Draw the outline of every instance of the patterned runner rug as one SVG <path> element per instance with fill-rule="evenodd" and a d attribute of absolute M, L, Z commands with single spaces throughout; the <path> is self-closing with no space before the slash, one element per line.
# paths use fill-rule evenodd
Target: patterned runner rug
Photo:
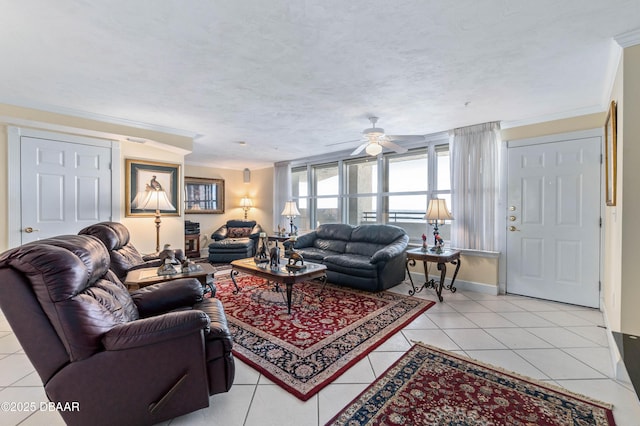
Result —
<path fill-rule="evenodd" d="M 216 285 L 217 289 L 216 297 L 222 301 L 234 342 L 234 355 L 250 365 L 286 390 L 302 400 L 307 400 L 431 306 L 434 302 L 389 292 L 371 293 L 328 284 L 324 287 L 316 282 L 305 282 L 294 285 L 291 314 L 287 314 L 286 297 L 282 289 L 274 291 L 273 285 L 260 278 L 241 274 L 236 279 L 241 290 L 238 294 L 231 294 L 235 288 L 231 280 L 224 276 L 217 277 Z"/>
<path fill-rule="evenodd" d="M 611 405 L 600 402 L 564 389 L 494 367 L 459 355 L 422 344 L 416 344 L 381 376 L 331 420 L 327 425 L 370 425 L 387 424 L 410 425 L 458 425 L 462 426 L 499 425 L 615 425 Z"/>

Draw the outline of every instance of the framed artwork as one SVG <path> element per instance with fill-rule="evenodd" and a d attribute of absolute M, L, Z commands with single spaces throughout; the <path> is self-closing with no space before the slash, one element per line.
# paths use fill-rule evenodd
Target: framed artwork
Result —
<path fill-rule="evenodd" d="M 130 159 L 126 159 L 125 181 L 126 205 L 125 216 L 154 216 L 157 210 L 164 216 L 180 216 L 180 210 L 180 164 L 165 163 Z"/>
<path fill-rule="evenodd" d="M 224 200 L 224 193 L 225 191 L 223 179 L 214 179 L 191 177 L 185 177 L 185 213 L 194 214 L 220 214 L 225 212 Z"/>
<path fill-rule="evenodd" d="M 605 171 L 606 203 L 607 206 L 616 206 L 616 188 L 617 166 L 617 120 L 616 116 L 617 112 L 616 102 L 612 101 L 606 118 L 604 130 L 605 138 Z"/>

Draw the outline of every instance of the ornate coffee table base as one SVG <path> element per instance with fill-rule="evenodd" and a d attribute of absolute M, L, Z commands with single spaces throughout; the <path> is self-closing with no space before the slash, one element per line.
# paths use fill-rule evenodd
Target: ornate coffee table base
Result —
<path fill-rule="evenodd" d="M 310 280 L 319 280 L 322 284 L 322 288 L 318 296 L 319 298 L 324 290 L 327 281 L 326 270 L 326 266 L 319 264 L 307 264 L 306 268 L 297 272 L 291 272 L 287 271 L 282 268 L 272 269 L 267 265 L 262 267 L 256 265 L 252 258 L 242 259 L 231 262 L 232 268 L 230 275 L 235 288 L 232 294 L 237 294 L 240 290 L 236 281 L 236 277 L 240 271 L 265 279 L 269 282 L 274 282 L 276 292 L 281 284 L 286 286 L 286 298 L 288 313 L 291 314 L 291 305 L 293 285 L 298 282 Z"/>

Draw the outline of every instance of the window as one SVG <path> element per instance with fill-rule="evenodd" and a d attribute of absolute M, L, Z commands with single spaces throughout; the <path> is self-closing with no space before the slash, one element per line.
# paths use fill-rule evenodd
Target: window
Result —
<path fill-rule="evenodd" d="M 376 159 L 363 159 L 361 160 L 353 160 L 345 163 L 345 197 L 346 223 L 354 225 L 358 225 L 362 223 L 375 223 L 377 215 L 378 172 L 378 163 Z"/>
<path fill-rule="evenodd" d="M 315 213 L 313 217 L 315 224 L 314 228 L 323 223 L 332 223 L 341 222 L 341 218 L 339 214 L 338 198 L 340 194 L 338 163 L 331 164 L 318 166 L 313 167 L 314 184 L 315 206 Z"/>
<path fill-rule="evenodd" d="M 305 230 L 309 229 L 309 215 L 310 211 L 309 206 L 308 172 L 306 167 L 300 167 L 298 168 L 292 169 L 292 198 L 296 203 L 301 216 L 301 217 L 296 220 L 300 229 Z"/>
<path fill-rule="evenodd" d="M 420 243 L 423 232 L 431 237 L 432 229 L 424 219 L 429 199 L 443 197 L 451 208 L 451 191 L 448 143 L 431 142 L 425 147 L 412 149 L 402 154 L 391 153 L 373 157 L 340 160 L 329 163 L 306 165 L 292 168 L 293 195 L 305 220 L 300 229 L 313 229 L 321 224 L 338 222 L 356 225 L 371 223 L 390 224 L 405 228 L 413 243 Z M 445 240 L 449 240 L 450 226 L 442 226 L 439 230 Z"/>

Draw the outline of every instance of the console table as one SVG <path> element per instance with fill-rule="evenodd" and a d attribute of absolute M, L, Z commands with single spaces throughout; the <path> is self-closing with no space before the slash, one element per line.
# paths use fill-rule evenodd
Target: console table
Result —
<path fill-rule="evenodd" d="M 459 250 L 445 250 L 440 253 L 427 250 L 425 251 L 420 247 L 415 249 L 407 250 L 406 270 L 410 280 L 412 288 L 408 291 L 410 296 L 421 291 L 425 288 L 435 288 L 439 301 L 443 302 L 442 292 L 443 288 L 450 290 L 453 294 L 456 290 L 454 283 L 461 265 Z M 417 261 L 422 261 L 425 275 L 425 283 L 418 288 L 415 287 L 409 268 L 409 266 L 415 266 Z M 441 271 L 439 283 L 433 279 L 429 279 L 427 262 L 436 263 L 438 271 Z M 444 285 L 446 273 L 447 263 L 450 263 L 456 266 L 450 285 Z"/>

